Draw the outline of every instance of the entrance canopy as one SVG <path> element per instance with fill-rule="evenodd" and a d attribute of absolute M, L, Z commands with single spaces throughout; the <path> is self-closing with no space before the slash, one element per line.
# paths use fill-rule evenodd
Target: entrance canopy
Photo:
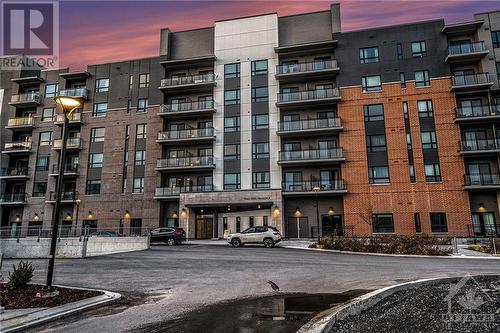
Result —
<path fill-rule="evenodd" d="M 231 212 L 236 212 L 257 210 L 264 209 L 270 209 L 273 205 L 273 201 L 263 201 L 263 202 L 231 203 L 230 204 L 226 203 L 194 204 L 186 204 L 186 207 L 192 209 L 197 215 L 218 213 Z"/>

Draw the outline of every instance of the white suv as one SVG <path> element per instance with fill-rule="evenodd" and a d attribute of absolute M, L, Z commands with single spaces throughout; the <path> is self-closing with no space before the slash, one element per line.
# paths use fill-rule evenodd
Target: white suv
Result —
<path fill-rule="evenodd" d="M 282 236 L 276 228 L 268 226 L 256 226 L 245 229 L 241 232 L 227 235 L 225 238 L 233 247 L 239 247 L 245 244 L 256 243 L 260 243 L 269 248 L 274 247 L 275 244 L 281 241 Z"/>

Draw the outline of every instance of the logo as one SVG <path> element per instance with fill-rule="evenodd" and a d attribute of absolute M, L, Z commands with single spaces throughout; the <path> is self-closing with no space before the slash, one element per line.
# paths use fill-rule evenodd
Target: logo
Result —
<path fill-rule="evenodd" d="M 59 22 L 58 1 L 2 1 L 0 8 L 1 12 L 1 42 L 2 68 L 11 66 L 32 64 L 49 68 L 57 66 L 59 47 Z"/>

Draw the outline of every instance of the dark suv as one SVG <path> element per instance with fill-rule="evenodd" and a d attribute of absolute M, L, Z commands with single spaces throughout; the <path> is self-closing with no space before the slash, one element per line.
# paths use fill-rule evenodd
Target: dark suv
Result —
<path fill-rule="evenodd" d="M 167 227 L 161 227 L 163 228 L 158 228 L 151 230 L 150 239 L 151 242 L 163 242 L 170 246 L 176 245 L 180 245 L 182 242 L 186 240 L 186 235 L 185 231 L 181 228 Z"/>

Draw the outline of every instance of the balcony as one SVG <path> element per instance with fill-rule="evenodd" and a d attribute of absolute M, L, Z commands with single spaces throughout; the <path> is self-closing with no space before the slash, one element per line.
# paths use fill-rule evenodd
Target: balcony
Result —
<path fill-rule="evenodd" d="M 465 140 L 461 141 L 461 145 L 460 154 L 463 155 L 483 155 L 500 154 L 500 139 L 481 139 L 479 140 Z"/>
<path fill-rule="evenodd" d="M 29 170 L 27 167 L 14 167 L 12 168 L 5 168 L 1 169 L 0 175 L 0 179 L 15 179 L 13 180 L 22 179 L 27 179 L 29 178 L 28 174 Z"/>
<path fill-rule="evenodd" d="M 213 101 L 203 101 L 199 102 L 189 102 L 170 104 L 162 104 L 157 115 L 162 116 L 180 118 L 184 117 L 205 116 L 209 116 L 215 113 L 215 107 Z"/>
<path fill-rule="evenodd" d="M 68 164 L 64 166 L 64 171 L 63 175 L 66 177 L 67 176 L 78 176 L 79 174 L 79 165 L 77 164 Z M 49 172 L 49 176 L 55 176 L 57 177 L 59 173 L 58 166 L 56 165 L 52 165 L 51 171 Z"/>
<path fill-rule="evenodd" d="M 491 106 L 487 106 L 460 108 L 456 108 L 456 115 L 455 122 L 459 123 L 468 122 L 476 122 L 489 121 L 495 119 L 500 119 L 500 107 L 496 105 Z"/>
<path fill-rule="evenodd" d="M 157 142 L 165 144 L 176 144 L 181 142 L 188 143 L 194 143 L 212 141 L 215 139 L 214 128 L 203 128 L 199 129 L 194 128 L 182 130 L 172 131 L 159 132 Z"/>
<path fill-rule="evenodd" d="M 31 106 L 33 107 L 38 105 L 41 104 L 41 98 L 39 93 L 37 92 L 33 92 L 29 93 L 25 93 L 14 95 L 11 96 L 11 100 L 8 104 L 15 106 L 19 106 L 26 107 Z"/>
<path fill-rule="evenodd" d="M 79 138 L 68 138 L 66 142 L 66 148 L 68 151 L 75 150 L 81 150 L 82 148 L 82 140 Z M 61 150 L 63 141 L 62 139 L 54 139 L 52 149 L 57 150 Z"/>
<path fill-rule="evenodd" d="M 207 91 L 211 91 L 216 84 L 214 74 L 204 74 L 202 75 L 197 75 L 180 77 L 163 79 L 161 80 L 159 89 L 166 93 L 171 92 L 175 92 L 184 91 L 188 92 Z"/>
<path fill-rule="evenodd" d="M 299 137 L 303 136 L 307 134 L 316 135 L 321 134 L 336 133 L 342 130 L 343 128 L 341 124 L 340 118 L 328 118 L 326 119 L 307 119 L 295 121 L 278 122 L 278 128 L 277 135 L 284 137 Z"/>
<path fill-rule="evenodd" d="M 190 193 L 209 192 L 213 192 L 213 185 L 200 185 L 198 186 L 172 187 L 170 188 L 156 188 L 155 192 L 154 199 L 161 200 L 172 199 L 178 199 L 181 193 Z"/>
<path fill-rule="evenodd" d="M 61 193 L 61 197 L 60 202 L 63 203 L 72 203 L 76 200 L 77 196 L 77 192 L 73 191 L 64 191 Z M 49 192 L 47 194 L 45 202 L 48 203 L 55 203 L 56 201 L 56 192 Z"/>
<path fill-rule="evenodd" d="M 191 156 L 189 157 L 170 158 L 162 159 L 157 159 L 157 165 L 156 170 L 161 171 L 168 171 L 189 170 L 193 170 L 214 169 L 215 167 L 213 156 Z"/>
<path fill-rule="evenodd" d="M 2 153 L 7 154 L 24 154 L 31 153 L 32 149 L 32 142 L 30 141 L 17 141 L 19 142 L 14 142 L 6 143 L 3 150 L 2 149 Z"/>
<path fill-rule="evenodd" d="M 0 205 L 22 205 L 26 204 L 26 193 L 3 193 L 5 194 L 0 194 Z"/>
<path fill-rule="evenodd" d="M 324 106 L 331 105 L 335 104 L 341 100 L 340 93 L 338 88 L 330 88 L 328 89 L 323 89 L 304 91 L 284 93 L 279 93 L 276 105 L 282 109 L 292 109 L 315 106 Z"/>
<path fill-rule="evenodd" d="M 340 179 L 339 180 L 321 181 L 311 181 L 288 183 L 284 182 L 282 185 L 282 194 L 285 196 L 293 196 L 306 195 L 310 196 L 312 194 L 323 195 L 342 194 L 347 193 L 347 188 L 344 180 Z"/>
<path fill-rule="evenodd" d="M 308 81 L 318 79 L 331 79 L 331 77 L 339 72 L 338 64 L 336 60 L 327 60 L 329 61 L 313 62 L 285 65 L 278 65 L 276 68 L 276 73 L 275 78 L 282 82 L 293 82 Z"/>
<path fill-rule="evenodd" d="M 478 42 L 470 43 L 464 43 L 453 45 L 448 46 L 448 54 L 445 59 L 446 62 L 452 64 L 468 64 L 480 61 L 483 58 L 490 52 L 486 47 L 483 41 Z"/>
<path fill-rule="evenodd" d="M 84 100 L 88 100 L 89 93 L 88 89 L 84 88 L 70 88 L 72 89 L 67 89 L 59 91 L 58 96 L 61 96 L 74 98 Z"/>
<path fill-rule="evenodd" d="M 8 120 L 8 124 L 5 128 L 13 130 L 21 130 L 32 129 L 34 126 L 34 118 L 32 117 L 21 117 L 19 118 L 13 118 Z"/>
<path fill-rule="evenodd" d="M 75 124 L 79 125 L 83 124 L 83 114 L 80 112 L 72 112 L 70 116 L 69 123 L 70 125 Z M 55 124 L 59 125 L 63 125 L 64 123 L 64 119 L 65 115 L 63 114 L 57 114 L 55 119 L 54 122 Z"/>
<path fill-rule="evenodd" d="M 470 92 L 475 92 L 488 91 L 493 84 L 492 80 L 490 78 L 488 73 L 478 73 L 476 74 L 458 75 L 452 76 L 452 85 L 451 90 L 458 93 L 463 92 L 469 93 Z"/>
<path fill-rule="evenodd" d="M 345 157 L 343 155 L 343 148 L 331 148 L 329 149 L 313 149 L 294 151 L 279 151 L 279 157 L 278 164 L 283 165 L 311 164 L 309 163 L 322 164 L 337 163 L 345 161 Z"/>
<path fill-rule="evenodd" d="M 464 177 L 464 189 L 469 190 L 485 190 L 500 189 L 500 174 L 465 174 Z"/>

